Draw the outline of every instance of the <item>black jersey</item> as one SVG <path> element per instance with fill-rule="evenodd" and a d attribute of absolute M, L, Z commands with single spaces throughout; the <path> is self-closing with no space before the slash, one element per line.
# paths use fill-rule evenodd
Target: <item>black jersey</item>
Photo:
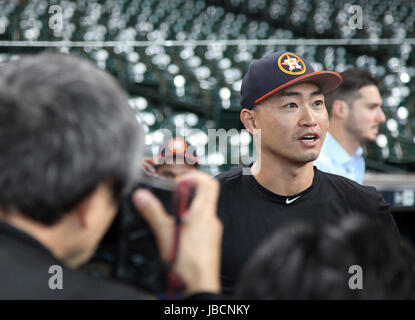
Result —
<path fill-rule="evenodd" d="M 224 226 L 222 249 L 222 259 L 221 276 L 223 293 L 232 294 L 237 277 L 255 248 L 278 227 L 288 222 L 292 222 L 299 219 L 312 221 L 325 220 L 352 213 L 363 213 L 376 216 L 386 220 L 397 233 L 396 225 L 390 211 L 390 206 L 373 187 L 363 186 L 349 179 L 340 176 L 321 172 L 314 166 L 314 178 L 311 186 L 300 193 L 290 196 L 279 196 L 260 185 L 252 175 L 243 175 L 241 168 L 233 169 L 217 176 L 221 186 L 221 190 L 218 205 L 218 214 Z"/>

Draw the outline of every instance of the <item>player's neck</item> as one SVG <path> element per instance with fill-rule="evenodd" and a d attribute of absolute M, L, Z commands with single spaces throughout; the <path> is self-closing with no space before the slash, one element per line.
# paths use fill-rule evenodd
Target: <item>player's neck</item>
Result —
<path fill-rule="evenodd" d="M 352 156 L 358 148 L 360 145 L 360 141 L 344 129 L 344 127 L 330 124 L 329 132 L 350 156 Z"/>
<path fill-rule="evenodd" d="M 283 164 L 279 162 L 272 161 L 266 157 L 262 157 L 261 162 L 256 161 L 252 166 L 252 170 L 254 173 L 254 178 L 265 188 L 279 195 L 285 196 L 289 196 L 297 194 L 305 190 L 311 186 L 313 181 L 314 175 L 313 163 L 311 162 L 304 165 Z"/>

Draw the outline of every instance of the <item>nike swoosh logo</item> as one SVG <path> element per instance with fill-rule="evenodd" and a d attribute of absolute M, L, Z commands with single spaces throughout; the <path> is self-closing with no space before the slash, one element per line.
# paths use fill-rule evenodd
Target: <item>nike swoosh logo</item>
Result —
<path fill-rule="evenodd" d="M 286 202 L 286 204 L 289 204 L 293 202 L 302 196 L 298 196 L 298 197 L 292 199 L 288 199 L 287 197 Z"/>

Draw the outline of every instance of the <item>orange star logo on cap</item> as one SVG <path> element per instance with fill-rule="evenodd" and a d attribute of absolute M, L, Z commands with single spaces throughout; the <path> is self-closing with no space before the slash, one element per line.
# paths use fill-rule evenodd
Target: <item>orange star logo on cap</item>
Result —
<path fill-rule="evenodd" d="M 302 74 L 306 71 L 306 67 L 305 64 L 302 59 L 295 55 L 295 54 L 290 53 L 286 53 L 282 55 L 281 55 L 279 59 L 278 60 L 278 67 L 284 72 L 288 74 L 294 75 L 298 75 Z"/>

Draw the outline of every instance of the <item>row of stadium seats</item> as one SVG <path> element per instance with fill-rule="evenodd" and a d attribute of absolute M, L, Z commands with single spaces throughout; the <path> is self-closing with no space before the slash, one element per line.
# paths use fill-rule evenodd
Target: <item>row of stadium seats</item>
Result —
<path fill-rule="evenodd" d="M 414 27 L 415 19 L 415 2 L 404 0 L 387 1 L 383 0 L 353 1 L 305 0 L 253 0 L 249 1 L 239 0 L 214 0 L 214 4 L 223 6 L 228 11 L 246 14 L 271 23 L 285 26 L 285 28 L 297 30 L 311 37 L 326 36 L 330 38 L 397 38 L 413 37 L 415 33 Z M 363 19 L 364 28 L 349 28 L 349 18 L 354 16 L 360 9 L 352 6 L 354 5 L 360 6 Z"/>
<path fill-rule="evenodd" d="M 365 23 L 371 25 L 372 21 L 382 27 L 367 27 L 347 35 L 341 33 L 342 28 L 332 25 L 325 27 L 325 23 L 339 24 L 349 5 L 346 1 L 336 1 L 334 5 L 328 5 L 327 1 L 282 0 L 278 1 L 220 1 L 184 0 L 160 1 L 150 0 L 58 1 L 63 15 L 62 29 L 54 18 L 57 11 L 50 11 L 51 3 L 45 0 L 27 1 L 25 5 L 15 2 L 0 0 L 0 40 L 140 41 L 145 41 L 142 46 L 120 45 L 106 47 L 94 46 L 59 48 L 65 52 L 73 52 L 88 56 L 100 67 L 116 75 L 133 95 L 139 95 L 148 105 L 143 109 L 144 102 L 133 103 L 142 114 L 142 120 L 149 135 L 159 129 L 177 127 L 174 113 L 193 114 L 198 118 L 194 126 L 206 133 L 208 128 L 240 128 L 238 113 L 240 97 L 239 92 L 243 76 L 252 61 L 270 52 L 284 50 L 295 52 L 313 63 L 315 70 L 328 69 L 340 72 L 354 66 L 368 69 L 381 79 L 380 87 L 384 100 L 384 110 L 389 120 L 379 129 L 381 133 L 376 144 L 367 144 L 366 149 L 367 157 L 396 164 L 410 163 L 415 161 L 414 139 L 415 135 L 414 103 L 411 99 L 415 93 L 415 87 L 412 80 L 415 75 L 415 53 L 409 44 L 384 47 L 376 46 L 378 54 L 374 54 L 373 46 L 363 46 L 358 52 L 354 46 L 278 45 L 252 45 L 244 43 L 243 39 L 295 39 L 305 35 L 297 30 L 307 30 L 307 36 L 327 35 L 344 38 L 386 36 L 387 30 L 393 30 L 387 37 L 399 38 L 411 35 L 413 27 L 405 26 L 405 34 L 401 33 L 402 26 L 415 16 L 415 4 L 405 5 L 404 1 L 391 3 L 385 2 L 366 1 L 364 5 Z M 17 55 L 33 51 L 26 48 L 4 48 L 0 60 L 14 59 Z M 159 42 L 169 40 L 212 40 L 206 45 L 185 44 L 181 46 L 173 46 Z M 238 39 L 238 44 L 224 44 L 217 40 Z"/>
<path fill-rule="evenodd" d="M 360 6 L 364 23 L 364 28 L 350 28 L 348 19 L 358 12 L 350 1 L 304 0 L 289 1 L 285 0 L 221 0 L 209 1 L 210 5 L 201 0 L 177 0 L 165 1 L 143 0 L 101 1 L 95 0 L 91 1 L 79 0 L 75 1 L 64 0 L 55 2 L 63 8 L 65 23 L 70 22 L 63 33 L 56 32 L 55 36 L 80 40 L 90 40 L 98 35 L 103 39 L 112 37 L 129 26 L 133 26 L 145 38 L 150 31 L 156 31 L 158 39 L 163 36 L 167 39 L 205 39 L 215 33 L 220 35 L 219 39 L 238 39 L 241 34 L 253 39 L 265 39 L 271 37 L 274 32 L 272 26 L 279 25 L 289 30 L 293 29 L 309 37 L 326 36 L 333 38 L 403 38 L 415 35 L 414 25 L 415 19 L 415 2 L 405 0 L 385 1 L 372 0 L 368 1 L 358 1 L 354 4 Z M 23 37 L 34 40 L 44 40 L 47 35 L 40 27 L 48 20 L 50 3 L 45 0 L 27 1 L 24 7 L 19 6 L 17 1 L 4 1 L 0 2 L 5 18 L 11 13 L 18 13 L 21 20 L 16 21 L 25 33 Z M 0 25 L 8 25 L 4 20 Z"/>

